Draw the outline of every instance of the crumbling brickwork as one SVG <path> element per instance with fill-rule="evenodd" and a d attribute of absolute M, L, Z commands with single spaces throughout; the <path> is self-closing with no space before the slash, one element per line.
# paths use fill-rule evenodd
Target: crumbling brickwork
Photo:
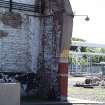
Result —
<path fill-rule="evenodd" d="M 50 14 L 52 16 L 44 17 L 41 22 L 42 28 L 42 32 L 41 36 L 42 36 L 41 42 L 41 46 L 39 62 L 39 72 L 41 72 L 43 77 L 44 74 L 44 76 L 43 80 L 44 82 L 41 85 L 45 88 L 46 86 L 46 90 L 43 92 L 47 95 L 50 92 L 51 93 L 53 97 L 57 97 L 59 96 L 58 79 L 58 65 L 60 54 L 61 45 L 62 31 L 63 14 L 64 10 L 63 6 L 63 2 L 61 6 L 58 2 L 59 1 L 50 0 L 52 1 L 46 0 L 45 0 L 47 5 L 45 9 L 45 13 L 46 15 Z M 47 83 L 47 86 L 46 84 L 45 86 L 45 81 L 48 82 Z"/>
<path fill-rule="evenodd" d="M 22 18 L 20 14 L 18 13 L 13 13 L 15 12 L 10 13 L 12 12 L 8 12 L 4 13 L 1 17 L 1 21 L 3 22 L 3 24 L 11 26 L 11 27 L 16 28 L 21 27 L 22 22 Z"/>

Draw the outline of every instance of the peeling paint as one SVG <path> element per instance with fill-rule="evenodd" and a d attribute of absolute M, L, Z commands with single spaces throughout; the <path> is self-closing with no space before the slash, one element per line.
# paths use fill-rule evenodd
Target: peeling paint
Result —
<path fill-rule="evenodd" d="M 0 39 L 4 38 L 2 37 L 7 37 L 8 35 L 8 33 L 2 30 L 0 30 Z"/>
<path fill-rule="evenodd" d="M 16 28 L 21 27 L 22 21 L 22 19 L 21 14 L 14 12 L 5 12 L 3 15 L 2 13 L 1 20 L 3 23 L 3 24 L 13 27 L 11 28 Z"/>

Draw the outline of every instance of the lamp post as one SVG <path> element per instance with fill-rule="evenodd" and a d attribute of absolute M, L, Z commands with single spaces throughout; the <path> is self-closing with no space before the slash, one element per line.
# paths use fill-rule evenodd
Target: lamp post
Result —
<path fill-rule="evenodd" d="M 88 15 L 73 15 L 76 16 L 85 17 L 85 21 L 89 21 L 90 19 Z"/>
<path fill-rule="evenodd" d="M 76 16 L 85 17 L 85 21 L 89 21 L 90 19 L 88 15 L 75 15 L 73 12 L 72 14 L 68 14 L 66 15 L 70 16 L 74 18 Z"/>

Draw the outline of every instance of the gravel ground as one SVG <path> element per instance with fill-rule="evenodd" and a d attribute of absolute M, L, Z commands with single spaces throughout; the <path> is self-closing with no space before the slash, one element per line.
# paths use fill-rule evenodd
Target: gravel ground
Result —
<path fill-rule="evenodd" d="M 68 92 L 69 97 L 80 99 L 83 99 L 93 101 L 104 102 L 105 104 L 105 88 L 98 87 L 93 89 L 87 89 L 80 87 L 81 88 L 77 87 L 73 87 L 73 85 L 77 82 L 82 82 L 86 79 L 83 77 L 69 77 Z"/>

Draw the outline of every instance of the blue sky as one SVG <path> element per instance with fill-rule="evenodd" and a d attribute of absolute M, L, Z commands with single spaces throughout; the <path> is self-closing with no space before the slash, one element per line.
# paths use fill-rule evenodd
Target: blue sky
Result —
<path fill-rule="evenodd" d="M 90 19 L 90 20 L 91 21 L 87 22 L 83 19 L 86 17 L 81 17 L 75 16 L 74 21 L 73 33 L 73 37 L 76 37 L 84 39 L 88 41 L 89 42 L 103 44 L 105 44 L 105 0 L 70 0 L 73 10 L 74 11 L 76 15 L 89 15 Z"/>

